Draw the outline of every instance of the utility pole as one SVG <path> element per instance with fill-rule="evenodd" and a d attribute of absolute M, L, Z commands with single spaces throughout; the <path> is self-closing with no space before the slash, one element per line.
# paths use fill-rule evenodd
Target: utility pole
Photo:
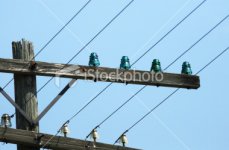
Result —
<path fill-rule="evenodd" d="M 38 105 L 36 91 L 36 77 L 37 76 L 33 75 L 14 74 L 14 78 L 15 96 L 15 101 L 22 110 L 33 120 L 38 116 Z M 12 42 L 13 58 L 15 59 L 19 59 L 27 61 L 29 61 L 33 60 L 34 56 L 34 52 L 33 45 L 32 43 L 23 39 L 21 40 L 23 41 L 16 42 Z M 39 130 L 38 124 L 35 125 L 28 122 L 20 113 L 16 109 L 16 128 L 31 131 L 38 132 Z M 17 145 L 17 150 L 39 150 L 39 148 L 37 148 L 29 146 L 22 145 L 18 144 L 20 145 Z"/>
<path fill-rule="evenodd" d="M 39 150 L 40 148 L 44 148 L 58 150 L 82 150 L 89 149 L 108 150 L 115 149 L 136 150 L 135 148 L 122 147 L 109 144 L 96 142 L 96 148 L 93 142 L 54 135 L 50 135 L 46 133 L 39 133 L 39 122 L 43 117 L 61 98 L 77 80 L 86 80 L 112 82 L 120 83 L 156 86 L 171 87 L 190 89 L 198 89 L 200 86 L 200 81 L 199 76 L 186 74 L 179 74 L 160 72 L 159 74 L 162 80 L 155 80 L 156 76 L 150 71 L 134 70 L 130 70 L 104 67 L 76 65 L 45 62 L 34 61 L 34 52 L 32 43 L 22 39 L 22 41 L 12 43 L 13 55 L 13 59 L 6 59 L 0 58 L 0 72 L 10 73 L 14 73 L 15 100 L 8 94 L 4 90 L 0 85 L 0 92 L 16 109 L 16 130 L 5 126 L 0 127 L 0 141 L 10 143 L 17 144 L 17 150 Z M 41 76 L 48 76 L 52 77 L 56 76 L 64 78 L 70 78 L 72 79 L 50 103 L 38 116 L 38 105 L 36 92 L 36 75 Z M 147 74 L 149 78 L 143 80 L 141 77 Z M 104 76 L 101 74 L 107 74 Z"/>

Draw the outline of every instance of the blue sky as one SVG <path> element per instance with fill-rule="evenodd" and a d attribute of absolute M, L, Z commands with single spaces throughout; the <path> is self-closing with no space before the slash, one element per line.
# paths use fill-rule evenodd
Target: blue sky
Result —
<path fill-rule="evenodd" d="M 129 142 L 128 146 L 149 150 L 153 149 L 162 150 L 206 150 L 229 150 L 229 121 L 227 117 L 229 104 L 227 92 L 229 81 L 228 77 L 229 73 L 227 66 L 229 62 L 229 54 L 228 52 L 200 74 L 201 86 L 198 90 L 181 90 L 134 128 L 127 135 Z M 120 60 L 123 55 L 128 55 L 132 63 L 202 1 L 198 0 L 177 0 L 173 1 L 163 0 L 158 1 L 154 0 L 135 0 L 133 4 L 123 13 L 76 58 L 71 63 L 87 65 L 91 52 L 97 52 L 102 66 L 115 68 L 119 66 Z M 1 27 L 0 32 L 0 50 L 1 58 L 12 58 L 11 42 L 20 40 L 24 38 L 33 42 L 37 53 L 46 43 L 87 1 L 81 0 L 56 1 L 52 0 L 32 0 L 10 1 L 1 1 L 0 10 Z M 41 61 L 65 63 L 130 1 L 93 0 L 52 42 L 36 59 Z M 170 63 L 179 55 L 188 48 L 223 18 L 229 14 L 229 0 L 207 0 L 207 2 L 202 6 L 175 30 L 132 67 L 142 70 L 150 70 L 152 59 L 159 58 L 163 68 Z M 70 123 L 70 137 L 84 139 L 89 131 L 143 86 L 135 85 L 114 84 L 100 96 Z M 122 109 L 110 119 L 99 129 L 100 137 L 99 142 L 113 143 L 119 135 L 175 89 L 160 87 L 147 87 Z M 86 81 L 81 80 L 72 88 L 63 97 L 40 122 L 40 132 L 54 134 L 63 123 L 109 83 Z M 229 21 L 228 19 L 217 28 L 166 71 L 170 72 L 179 73 L 183 61 L 190 61 L 194 73 L 196 72 L 215 56 L 228 46 Z M 53 81 L 38 94 L 39 109 L 40 113 L 65 85 L 71 79 L 61 79 L 61 86 L 57 87 Z M 0 114 L 6 113 L 13 114 L 15 110 L 0 94 Z M 12 78 L 12 74 L 0 73 L 0 85 L 4 86 Z M 0 144 L 0 150 L 15 150 L 17 146 L 8 144 Z M 44 77 L 37 77 L 38 89 L 50 78 Z M 13 82 L 5 90 L 14 98 Z M 13 128 L 16 122 L 13 120 Z"/>

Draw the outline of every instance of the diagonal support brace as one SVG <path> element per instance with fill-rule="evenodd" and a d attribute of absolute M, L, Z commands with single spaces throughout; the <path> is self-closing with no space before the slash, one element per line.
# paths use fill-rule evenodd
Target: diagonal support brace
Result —
<path fill-rule="evenodd" d="M 67 91 L 76 81 L 76 79 L 72 79 L 61 91 L 51 102 L 41 113 L 35 120 L 34 123 L 37 124 L 46 113 L 50 110 L 53 105 L 55 105 L 55 104 Z"/>
<path fill-rule="evenodd" d="M 21 114 L 21 116 L 22 114 L 24 118 L 32 125 L 34 124 L 34 121 L 20 108 L 10 96 L 6 93 L 2 87 L 0 87 L 0 94 L 1 92 L 3 96 L 17 109 Z"/>

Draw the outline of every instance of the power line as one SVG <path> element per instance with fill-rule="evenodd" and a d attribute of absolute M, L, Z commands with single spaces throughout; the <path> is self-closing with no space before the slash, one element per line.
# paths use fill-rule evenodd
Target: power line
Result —
<path fill-rule="evenodd" d="M 135 64 L 143 57 L 153 48 L 157 45 L 167 36 L 175 29 L 183 22 L 192 14 L 201 6 L 208 0 L 205 0 L 203 1 L 196 7 L 187 15 L 179 22 L 170 30 L 161 38 L 153 45 L 142 55 L 130 66 L 133 66 Z"/>
<path fill-rule="evenodd" d="M 100 123 L 99 124 L 97 127 L 99 127 L 104 123 L 111 117 L 119 110 L 124 106 L 132 99 L 143 90 L 146 86 L 144 86 L 139 90 L 126 101 L 114 111 Z"/>
<path fill-rule="evenodd" d="M 131 0 L 123 9 L 108 22 L 95 36 L 80 49 L 75 55 L 71 58 L 70 59 L 60 70 L 64 69 L 66 66 L 67 65 L 79 55 L 86 47 L 104 31 L 116 18 L 121 15 L 124 11 L 125 10 L 135 1 L 133 0 Z M 37 94 L 45 87 L 51 82 L 54 77 L 51 78 L 38 90 L 36 94 Z M 31 100 L 33 98 L 30 98 L 30 99 L 25 102 L 27 102 Z"/>
<path fill-rule="evenodd" d="M 138 60 L 134 62 L 135 63 L 131 65 L 131 66 L 135 64 L 138 61 L 145 55 L 153 48 L 158 44 L 167 36 L 174 30 L 185 20 L 193 13 L 202 5 L 205 4 L 203 3 L 207 1 L 205 0 L 203 1 L 196 7 L 184 18 L 170 30 L 158 41 L 152 46 L 140 57 L 140 59 L 136 59 Z M 73 118 L 74 118 L 81 112 L 92 102 L 107 89 L 113 84 L 111 83 L 110 83 L 103 89 L 94 97 L 85 105 L 76 113 L 68 120 L 63 124 L 63 125 L 70 122 Z M 61 131 L 59 129 L 56 135 Z"/>
<path fill-rule="evenodd" d="M 135 1 L 133 0 L 131 0 L 116 16 L 109 22 L 90 40 L 81 50 L 82 50 L 88 46 L 93 40 L 107 28 L 117 17 L 121 15 L 124 11 L 125 10 Z M 64 125 L 69 123 L 71 119 L 72 119 L 76 116 L 73 116 L 73 118 L 71 118 L 64 123 L 54 136 L 51 137 L 42 147 L 43 149 L 45 145 L 46 146 L 49 142 L 50 141 L 56 136 L 59 134 L 60 130 L 63 126 Z M 77 55 L 77 54 L 75 55 L 69 60 L 67 64 L 71 62 Z M 54 78 L 50 78 L 52 79 L 48 81 L 45 85 L 46 85 Z M 81 111 L 84 109 L 83 107 Z M 84 106 L 87 107 L 87 105 Z M 105 88 L 104 90 L 106 90 Z M 101 92 L 103 92 L 102 90 Z M 44 89 L 44 86 L 43 87 Z M 88 104 L 89 106 L 89 103 Z"/>
<path fill-rule="evenodd" d="M 109 88 L 109 86 L 113 83 L 109 83 L 111 84 L 107 84 L 109 85 L 107 86 L 101 91 L 97 94 L 98 95 L 94 97 L 85 105 L 76 113 L 68 120 L 71 121 L 73 119 L 81 112 L 93 101 L 103 92 L 108 88 Z"/>
<path fill-rule="evenodd" d="M 188 49 L 185 51 L 171 63 L 166 67 L 166 69 L 170 67 L 172 65 L 180 58 L 191 49 L 203 39 L 209 34 L 222 23 L 227 19 L 228 19 L 229 15 L 228 15 L 225 17 L 218 23 L 210 30 L 197 41 Z"/>
<path fill-rule="evenodd" d="M 132 66 L 140 60 L 144 56 L 153 48 L 158 44 L 167 36 L 176 28 L 185 20 L 194 12 L 202 5 L 205 4 L 203 3 L 207 1 L 205 0 L 204 0 L 187 15 L 179 22 L 170 30 L 158 41 L 152 46 L 142 55 L 130 66 Z M 85 105 L 76 113 L 72 116 L 70 120 L 72 120 L 74 118 L 81 112 L 91 103 L 105 91 L 107 90 L 105 89 L 107 89 L 113 84 L 112 82 L 110 83 L 104 88 L 95 96 Z"/>
<path fill-rule="evenodd" d="M 61 129 L 64 125 L 69 123 L 69 121 L 66 121 L 58 130 L 56 134 L 51 137 L 41 148 L 43 148 L 43 150 L 45 146 L 55 137 L 61 132 Z"/>
<path fill-rule="evenodd" d="M 37 57 L 50 43 L 64 30 L 66 26 L 72 22 L 76 17 L 77 16 L 81 13 L 79 12 L 83 12 L 81 11 L 92 1 L 90 0 L 88 1 L 86 1 L 88 2 L 84 4 L 82 8 L 81 6 L 81 9 L 75 13 L 65 25 L 51 38 L 38 52 L 31 60 L 35 59 L 35 57 Z M 4 89 L 15 79 L 13 78 L 8 82 L 7 83 L 3 88 Z"/>
<path fill-rule="evenodd" d="M 172 65 L 188 52 L 196 45 L 208 35 L 216 28 L 228 18 L 229 16 L 224 17 L 219 23 L 218 23 L 205 34 L 193 44 L 186 50 L 167 66 L 164 70 L 164 71 L 171 67 Z M 129 102 L 138 94 L 144 89 L 148 86 L 146 85 L 145 85 L 134 94 L 122 104 L 114 111 L 108 116 L 100 123 L 95 127 L 97 128 L 99 127 L 104 123 L 116 113 L 122 108 Z"/>
<path fill-rule="evenodd" d="M 179 91 L 180 88 L 179 88 L 174 91 L 163 100 L 153 108 L 146 114 L 136 122 L 123 133 L 124 134 L 125 134 L 131 130 L 132 129 L 143 120 L 156 109 L 172 96 Z M 227 51 L 229 50 L 229 47 L 228 47 L 225 49 L 219 54 L 215 57 L 203 67 L 194 75 L 196 75 L 200 73 L 204 70 L 215 61 Z M 117 139 L 116 142 L 114 144 L 118 143 L 117 142 Z"/>

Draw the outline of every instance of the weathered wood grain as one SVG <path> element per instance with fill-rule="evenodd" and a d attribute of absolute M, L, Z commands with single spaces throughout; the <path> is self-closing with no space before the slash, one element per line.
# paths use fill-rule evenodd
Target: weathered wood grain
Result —
<path fill-rule="evenodd" d="M 18 105 L 27 115 L 29 117 L 33 120 L 37 118 L 38 114 L 38 105 L 36 93 L 36 76 L 33 74 L 26 74 L 28 75 L 20 74 L 14 74 L 14 79 L 15 97 L 15 101 Z M 33 59 L 34 57 L 34 52 L 32 43 L 28 41 L 26 41 L 22 39 L 22 41 L 12 43 L 13 58 L 15 59 L 28 61 Z M 29 122 L 27 120 L 16 108 L 16 125 L 17 129 L 21 129 L 33 131 L 37 131 L 38 133 L 38 124 L 34 125 L 34 126 Z M 19 144 L 18 146 L 17 144 L 17 150 L 29 150 L 33 149 L 34 150 L 39 150 L 39 148 L 36 148 Z"/>
<path fill-rule="evenodd" d="M 60 77 L 77 79 L 92 80 L 110 82 L 134 84 L 146 85 L 157 86 L 172 87 L 181 88 L 196 89 L 200 87 L 200 81 L 198 76 L 193 75 L 189 75 L 169 73 L 163 73 L 163 81 L 155 81 L 155 75 L 149 73 L 152 73 L 148 71 L 132 70 L 126 70 L 113 68 L 99 67 L 93 67 L 78 65 L 71 65 L 52 63 L 42 62 L 36 61 L 36 68 L 33 70 L 30 69 L 30 62 L 21 60 L 9 59 L 0 59 L 0 72 L 12 73 L 26 75 L 31 75 L 50 76 L 54 77 L 55 76 Z M 151 74 L 150 75 L 148 80 L 141 80 L 144 74 L 147 78 L 147 74 Z M 134 77 L 135 78 L 131 78 L 131 76 Z"/>
<path fill-rule="evenodd" d="M 71 138 L 67 138 L 59 136 L 54 137 L 51 141 L 50 139 L 53 135 L 46 134 L 42 133 L 37 133 L 29 131 L 19 130 L 20 129 L 4 128 L 0 127 L 0 141 L 15 144 L 27 145 L 29 146 L 39 148 L 43 147 L 44 144 L 45 146 L 44 148 L 58 150 L 85 150 L 89 149 L 108 150 L 138 150 L 136 149 L 125 147 L 124 149 L 123 147 L 106 144 L 100 143 L 96 143 L 96 148 L 93 148 L 93 143 L 89 141 L 85 142 L 84 140 L 75 139 Z M 42 134 L 43 136 L 40 141 L 38 139 Z M 47 145 L 45 145 L 48 141 L 49 141 Z"/>

